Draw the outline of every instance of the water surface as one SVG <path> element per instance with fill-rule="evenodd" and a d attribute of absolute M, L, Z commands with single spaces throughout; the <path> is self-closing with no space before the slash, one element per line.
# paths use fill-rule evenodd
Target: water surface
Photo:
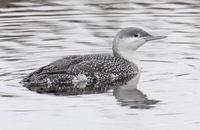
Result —
<path fill-rule="evenodd" d="M 101 1 L 93 0 L 32 0 L 28 1 L 20 0 L 0 0 L 0 7 L 0 98 L 1 102 L 0 107 L 0 129 L 5 130 L 9 130 L 18 129 L 22 130 L 59 129 L 68 129 L 72 130 L 83 129 L 103 129 L 144 130 L 195 129 L 200 129 L 200 125 L 199 108 L 200 90 L 199 86 L 200 82 L 200 50 L 200 1 L 196 0 L 185 1 L 163 0 L 151 0 L 144 2 L 137 0 L 132 1 L 118 0 Z M 98 53 L 110 53 L 113 38 L 119 29 L 131 26 L 139 27 L 153 34 L 166 35 L 169 37 L 163 40 L 150 42 L 139 49 L 139 55 L 141 62 L 142 72 L 140 82 L 138 86 L 138 91 L 117 91 L 120 93 L 114 93 L 110 91 L 106 93 L 75 96 L 58 96 L 43 94 L 32 92 L 23 87 L 18 83 L 24 76 L 38 68 L 66 55 Z M 142 101 L 146 100 L 145 93 L 150 101 L 151 99 L 161 101 L 149 108 L 135 109 L 138 104 L 133 104 L 136 99 Z"/>

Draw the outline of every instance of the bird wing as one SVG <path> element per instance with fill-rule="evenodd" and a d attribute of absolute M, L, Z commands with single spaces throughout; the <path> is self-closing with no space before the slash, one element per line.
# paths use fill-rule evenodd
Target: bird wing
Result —
<path fill-rule="evenodd" d="M 125 78 L 126 77 L 132 77 L 138 73 L 138 69 L 133 67 L 129 62 L 123 59 L 115 57 L 102 55 L 86 55 L 82 56 L 78 55 L 73 55 L 75 56 L 69 56 L 62 59 L 56 61 L 46 66 L 42 67 L 34 72 L 27 76 L 24 81 L 26 81 L 27 78 L 31 81 L 37 80 L 38 81 L 46 79 L 47 78 L 60 80 L 57 78 L 61 77 L 63 81 L 63 79 L 67 79 L 71 80 L 74 76 L 76 76 L 80 74 L 84 74 L 86 77 L 97 78 L 102 78 L 106 79 L 112 77 L 112 76 L 117 77 Z"/>

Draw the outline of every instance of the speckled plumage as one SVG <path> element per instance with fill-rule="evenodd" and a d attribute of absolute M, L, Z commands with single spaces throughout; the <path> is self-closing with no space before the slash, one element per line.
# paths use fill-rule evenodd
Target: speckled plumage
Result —
<path fill-rule="evenodd" d="M 122 58 L 112 56 L 108 55 L 98 54 L 94 54 L 92 55 L 78 55 L 68 56 L 54 62 L 46 66 L 42 67 L 29 75 L 25 78 L 24 78 L 23 82 L 28 85 L 32 85 L 34 84 L 46 86 L 50 86 L 58 84 L 67 84 L 71 85 L 73 84 L 77 84 L 80 82 L 86 82 L 87 84 L 91 83 L 104 82 L 114 82 L 120 80 L 130 79 L 134 77 L 138 72 L 139 71 L 137 67 L 132 63 Z"/>

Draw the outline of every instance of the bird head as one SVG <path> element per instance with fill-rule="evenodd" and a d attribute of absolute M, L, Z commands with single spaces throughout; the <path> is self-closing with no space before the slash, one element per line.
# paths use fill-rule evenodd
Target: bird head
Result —
<path fill-rule="evenodd" d="M 114 48 L 119 50 L 128 51 L 135 51 L 144 44 L 149 41 L 154 40 L 166 38 L 166 36 L 154 36 L 139 28 L 133 27 L 127 27 L 129 28 L 125 28 L 118 32 L 114 40 L 113 47 Z"/>

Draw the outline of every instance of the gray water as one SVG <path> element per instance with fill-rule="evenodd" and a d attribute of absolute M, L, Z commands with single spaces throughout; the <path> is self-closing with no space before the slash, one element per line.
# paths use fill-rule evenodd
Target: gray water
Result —
<path fill-rule="evenodd" d="M 28 1 L 20 0 L 0 0 L 0 130 L 41 130 L 45 129 L 50 130 L 114 130 L 170 130 L 174 129 L 179 130 L 195 130 L 200 129 L 200 85 L 200 23 L 200 0 L 150 0 L 146 1 L 136 0 L 109 0 L 105 1 L 89 0 L 32 0 Z M 143 46 L 138 51 L 142 69 L 141 78 L 138 87 L 139 92 L 122 92 L 123 94 L 116 96 L 112 90 L 105 93 L 74 96 L 57 96 L 45 94 L 40 94 L 30 91 L 23 87 L 18 83 L 24 76 L 40 67 L 64 56 L 76 54 L 107 53 L 111 52 L 112 39 L 121 28 L 133 26 L 142 28 L 152 34 L 166 35 L 169 37 L 162 40 L 150 42 Z M 146 109 L 131 109 L 130 105 L 120 100 L 131 101 L 147 97 L 160 102 Z"/>

